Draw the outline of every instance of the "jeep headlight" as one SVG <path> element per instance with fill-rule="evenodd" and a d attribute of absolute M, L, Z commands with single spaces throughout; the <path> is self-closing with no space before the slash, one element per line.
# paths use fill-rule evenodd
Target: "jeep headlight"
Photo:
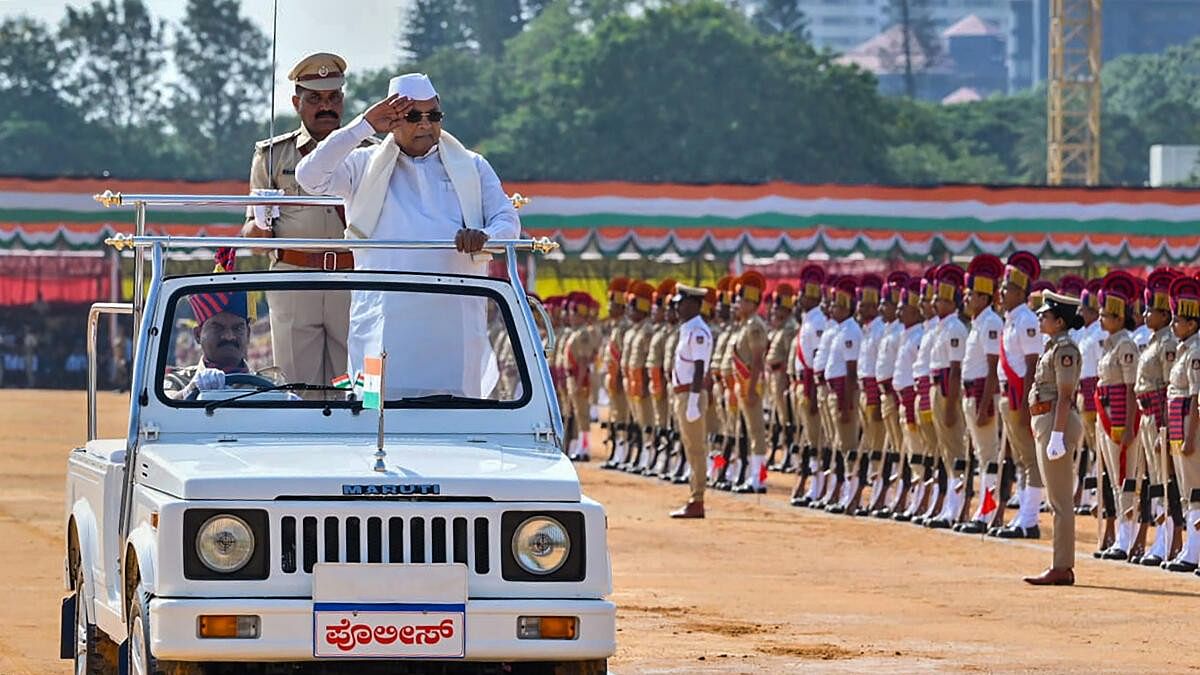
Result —
<path fill-rule="evenodd" d="M 518 526 L 514 532 L 512 544 L 515 558 L 520 566 L 530 574 L 545 575 L 555 572 L 566 562 L 570 551 L 570 538 L 564 526 L 554 518 L 543 516 L 535 516 L 527 519 Z"/>
<path fill-rule="evenodd" d="M 233 515 L 224 514 L 211 517 L 199 528 L 196 539 L 196 551 L 201 561 L 210 569 L 219 573 L 231 573 L 243 568 L 250 560 L 255 550 L 255 537 L 249 525 L 243 519 Z"/>

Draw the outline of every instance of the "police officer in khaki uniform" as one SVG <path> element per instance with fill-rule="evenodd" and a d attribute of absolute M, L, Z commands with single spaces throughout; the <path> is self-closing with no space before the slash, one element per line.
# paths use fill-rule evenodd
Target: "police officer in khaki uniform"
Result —
<path fill-rule="evenodd" d="M 790 387 L 788 368 L 791 357 L 791 347 L 800 326 L 792 314 L 796 303 L 796 289 L 786 282 L 778 285 L 770 295 L 772 329 L 769 333 L 769 341 L 766 356 L 767 400 L 772 420 L 770 453 L 772 460 L 779 447 L 783 448 L 783 459 L 780 464 L 769 466 L 772 470 L 787 471 L 793 464 L 792 449 L 795 432 L 795 426 L 789 393 Z"/>
<path fill-rule="evenodd" d="M 1075 519 L 1073 504 L 1074 468 L 1071 460 L 1081 441 L 1083 435 L 1081 418 L 1072 405 L 1079 382 L 1081 355 L 1077 345 L 1069 338 L 1068 330 L 1082 328 L 1083 322 L 1077 311 L 1079 299 L 1046 290 L 1042 296 L 1043 303 L 1037 314 L 1041 331 L 1049 340 L 1037 362 L 1027 399 L 1035 444 L 1036 458 L 1053 514 L 1053 565 L 1038 576 L 1025 577 L 1024 581 L 1033 585 L 1074 585 Z"/>
<path fill-rule="evenodd" d="M 615 277 L 610 282 L 608 292 L 609 316 L 605 324 L 605 338 L 601 356 L 605 372 L 605 384 L 609 400 L 609 419 L 608 423 L 611 454 L 609 460 L 601 466 L 605 469 L 612 469 L 625 461 L 628 450 L 629 403 L 626 393 L 622 369 L 624 337 L 629 327 L 629 323 L 625 316 L 627 294 L 630 282 L 626 277 Z"/>
<path fill-rule="evenodd" d="M 728 275 L 719 280 L 716 289 L 716 322 L 712 327 L 714 335 L 714 347 L 710 369 L 712 387 L 710 423 L 709 430 L 711 437 L 712 448 L 708 465 L 708 486 L 715 486 L 722 478 L 728 456 L 727 448 L 729 444 L 727 433 L 730 426 L 726 402 L 731 390 L 731 384 L 726 378 L 722 368 L 728 344 L 736 331 L 737 321 L 732 315 L 732 296 L 735 277 Z"/>
<path fill-rule="evenodd" d="M 563 348 L 565 373 L 570 408 L 575 421 L 576 437 L 569 445 L 568 456 L 574 461 L 590 461 L 590 420 L 592 369 L 597 349 L 596 334 L 591 328 L 592 312 L 595 300 L 584 291 L 575 291 L 568 295 L 568 319 L 572 328 L 569 338 L 565 340 Z"/>
<path fill-rule="evenodd" d="M 705 475 L 702 471 L 705 453 L 705 413 L 708 395 L 704 384 L 706 371 L 712 357 L 713 343 L 712 334 L 700 313 L 707 290 L 677 284 L 675 300 L 680 321 L 679 340 L 672 356 L 670 377 L 673 403 L 687 460 L 693 468 L 690 480 L 690 499 L 683 508 L 671 513 L 672 518 L 704 518 Z"/>
<path fill-rule="evenodd" d="M 1099 427 L 1096 431 L 1097 444 L 1104 457 L 1104 464 L 1112 474 L 1111 488 L 1117 509 L 1117 531 L 1114 543 L 1100 554 L 1102 559 L 1127 560 L 1136 532 L 1137 479 L 1141 472 L 1141 453 L 1136 435 L 1139 418 L 1134 407 L 1134 390 L 1139 350 L 1130 333 L 1134 326 L 1132 316 L 1134 295 L 1139 292 L 1132 276 L 1122 271 L 1113 271 L 1105 277 L 1099 294 L 1100 320 L 1105 336 L 1097 369 L 1096 407 Z"/>
<path fill-rule="evenodd" d="M 658 471 L 658 466 L 668 442 L 670 406 L 667 378 L 668 357 L 667 349 L 674 327 L 668 319 L 670 299 L 675 293 L 676 280 L 668 278 L 659 283 L 654 295 L 654 306 L 651 316 L 653 332 L 650 338 L 646 366 L 650 379 L 650 390 L 653 413 L 653 453 L 642 473 L 647 476 Z"/>
<path fill-rule="evenodd" d="M 627 315 L 632 323 L 625 336 L 623 362 L 625 369 L 626 390 L 634 420 L 634 433 L 630 445 L 630 456 L 621 468 L 627 471 L 634 472 L 644 468 L 652 453 L 650 446 L 654 412 L 650 396 L 649 379 L 646 365 L 654 326 L 648 319 L 653 301 L 654 287 L 644 281 L 632 281 L 627 297 L 628 305 Z"/>
<path fill-rule="evenodd" d="M 335 377 L 362 365 L 347 363 L 347 342 L 350 296 L 347 291 L 271 291 L 266 294 L 269 306 L 274 361 L 289 380 L 326 385 Z M 287 75 L 296 84 L 292 103 L 302 123 L 296 130 L 256 143 L 250 174 L 251 193 L 278 191 L 287 196 L 308 195 L 295 180 L 295 169 L 301 158 L 313 150 L 321 140 L 341 125 L 343 112 L 343 86 L 347 62 L 336 54 L 316 53 L 303 58 Z M 345 224 L 343 207 L 287 206 L 277 208 L 255 207 L 248 210 L 243 236 L 255 237 L 343 239 Z M 277 248 L 271 255 L 273 271 L 353 269 L 352 254 L 340 246 L 331 245 L 330 251 L 303 251 Z M 364 145 L 379 142 L 371 137 Z"/>
<path fill-rule="evenodd" d="M 1178 277 L 1170 285 L 1171 304 L 1174 316 L 1172 328 L 1175 336 L 1179 341 L 1178 351 L 1168 379 L 1167 401 L 1168 405 L 1168 439 L 1172 463 L 1184 507 L 1186 523 L 1183 529 L 1186 538 L 1178 555 L 1162 564 L 1163 568 L 1175 572 L 1196 572 L 1200 563 L 1200 454 L 1197 450 L 1197 396 L 1200 392 L 1200 290 L 1200 281 L 1190 277 Z"/>
<path fill-rule="evenodd" d="M 1143 496 L 1142 526 L 1129 561 L 1146 566 L 1158 566 L 1169 557 L 1176 527 L 1181 527 L 1182 519 L 1177 485 L 1168 503 L 1167 486 L 1171 479 L 1170 458 L 1166 442 L 1166 401 L 1167 379 L 1175 360 L 1178 342 L 1171 330 L 1170 285 L 1177 273 L 1161 268 L 1148 275 L 1145 293 L 1144 322 L 1153 333 L 1147 346 L 1140 354 L 1134 391 L 1141 419 L 1139 438 L 1149 471 L 1150 482 Z M 1137 551 L 1145 541 L 1146 529 L 1151 523 L 1156 526 L 1155 539 L 1149 550 L 1139 557 Z"/>
<path fill-rule="evenodd" d="M 763 406 L 765 357 L 768 344 L 766 324 L 758 313 L 759 306 L 764 297 L 766 280 L 758 271 L 747 271 L 738 278 L 735 291 L 738 301 L 736 309 L 743 322 L 732 343 L 731 355 L 737 402 L 745 428 L 749 447 L 744 481 L 733 489 L 740 493 L 765 493 L 767 442 Z"/>

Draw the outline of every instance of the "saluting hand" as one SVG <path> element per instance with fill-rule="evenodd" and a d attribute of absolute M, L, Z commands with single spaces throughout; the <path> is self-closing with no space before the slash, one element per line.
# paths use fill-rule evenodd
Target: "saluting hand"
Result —
<path fill-rule="evenodd" d="M 399 127 L 404 117 L 413 106 L 413 101 L 407 97 L 403 97 L 398 94 L 393 94 L 373 105 L 364 113 L 364 119 L 370 123 L 376 133 L 389 133 Z"/>

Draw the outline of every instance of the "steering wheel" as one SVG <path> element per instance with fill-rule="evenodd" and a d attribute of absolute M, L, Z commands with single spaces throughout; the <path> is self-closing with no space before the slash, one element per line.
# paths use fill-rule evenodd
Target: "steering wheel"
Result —
<path fill-rule="evenodd" d="M 256 388 L 262 388 L 273 387 L 277 383 L 266 377 L 251 373 L 234 373 L 225 375 L 225 383 L 227 388 L 237 386 Z M 201 392 L 194 388 L 187 396 L 187 400 L 194 400 L 198 399 Z"/>
<path fill-rule="evenodd" d="M 263 388 L 276 386 L 277 383 L 266 377 L 251 373 L 233 373 L 231 374 L 226 374 L 225 379 L 226 386 L 242 386 L 259 388 Z"/>

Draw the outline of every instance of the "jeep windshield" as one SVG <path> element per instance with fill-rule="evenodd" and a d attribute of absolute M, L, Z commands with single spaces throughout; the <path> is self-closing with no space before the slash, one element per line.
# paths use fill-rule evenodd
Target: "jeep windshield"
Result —
<path fill-rule="evenodd" d="M 257 283 L 199 284 L 178 289 L 169 299 L 163 325 L 170 331 L 160 350 L 156 386 L 158 395 L 167 405 L 208 409 L 238 407 L 362 407 L 364 398 L 379 390 L 388 407 L 517 408 L 529 401 L 530 378 L 519 344 L 514 315 L 502 296 L 488 288 L 459 283 L 273 282 L 265 279 Z M 382 370 L 375 369 L 374 359 L 382 360 Z"/>

